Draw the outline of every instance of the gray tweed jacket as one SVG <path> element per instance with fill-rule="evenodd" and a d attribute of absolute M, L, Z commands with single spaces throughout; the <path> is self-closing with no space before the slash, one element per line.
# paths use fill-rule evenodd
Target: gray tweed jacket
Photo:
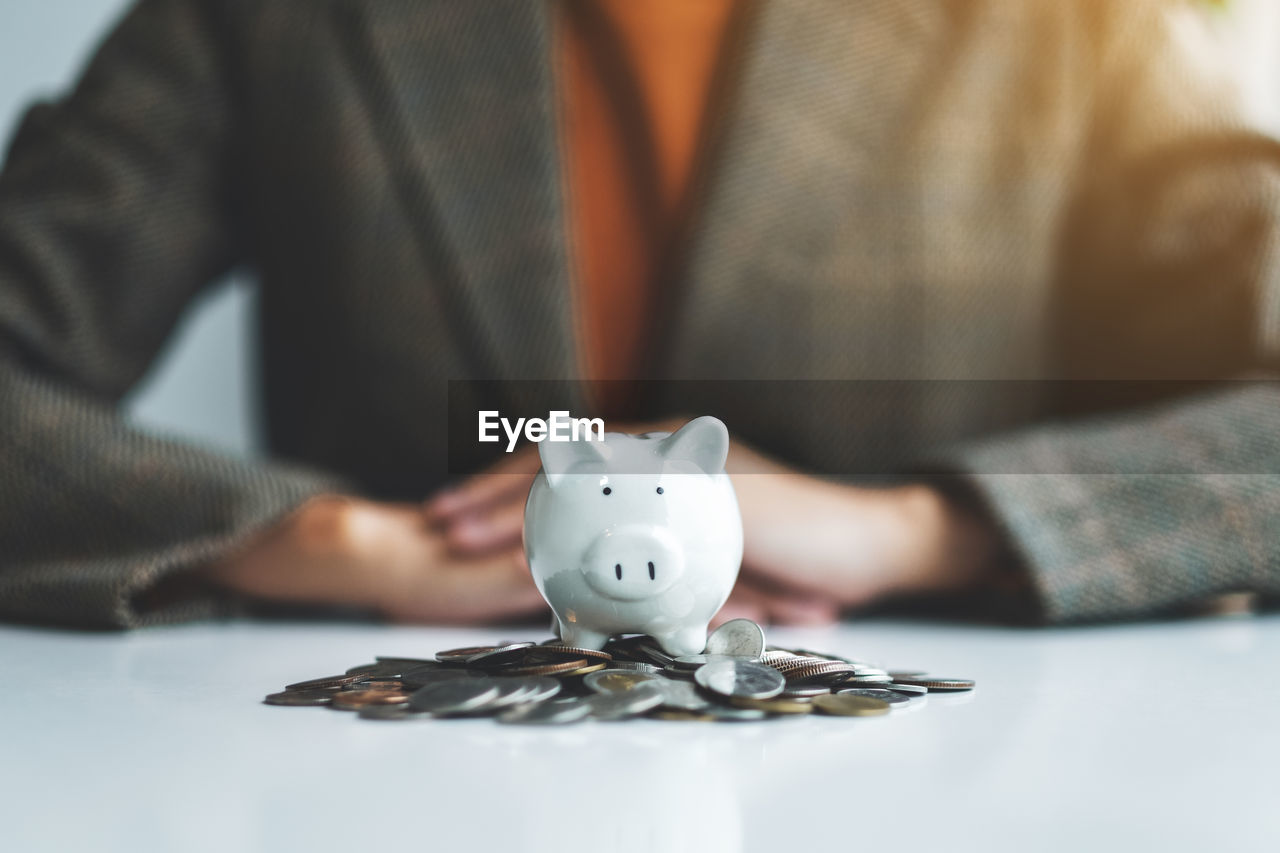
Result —
<path fill-rule="evenodd" d="M 1183 5 L 1155 0 L 760 0 L 749 9 L 721 96 L 686 246 L 668 275 L 667 319 L 644 378 L 660 379 L 649 410 L 713 413 L 769 451 L 819 473 L 853 475 L 910 469 L 952 472 L 985 500 L 1031 578 L 1045 619 L 1086 620 L 1159 612 L 1232 589 L 1280 594 L 1280 393 L 1267 379 L 1280 339 L 1276 147 L 1239 127 L 1228 96 L 1194 53 L 1194 28 Z M 554 3 L 519 0 L 141 0 L 103 44 L 72 94 L 32 109 L 14 138 L 0 182 L 0 617 L 68 624 L 125 627 L 215 613 L 221 604 L 211 593 L 160 601 L 149 590 L 219 554 L 319 491 L 343 488 L 390 498 L 421 498 L 446 478 L 446 408 L 494 398 L 509 408 L 539 404 L 539 385 L 450 385 L 449 380 L 574 379 L 579 373 L 555 96 Z M 250 265 L 262 280 L 261 330 L 272 460 L 237 460 L 134 428 L 116 408 L 199 292 L 233 265 Z"/>

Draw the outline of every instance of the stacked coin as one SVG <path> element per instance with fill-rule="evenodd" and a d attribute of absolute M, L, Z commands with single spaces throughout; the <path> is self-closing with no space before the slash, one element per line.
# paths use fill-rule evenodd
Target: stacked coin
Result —
<path fill-rule="evenodd" d="M 563 724 L 587 720 L 612 721 L 642 717 L 661 720 L 752 721 L 815 713 L 839 716 L 875 716 L 922 701 L 928 693 L 972 690 L 973 680 L 928 675 L 916 670 L 887 670 L 869 663 L 815 651 L 766 646 L 763 630 L 751 620 L 735 619 L 710 633 L 703 654 L 671 657 L 648 635 L 613 637 L 603 650 L 572 647 L 553 639 L 542 643 L 516 642 L 441 651 L 433 660 L 387 656 L 349 669 L 343 674 L 294 683 L 264 699 L 268 705 L 320 705 L 357 712 L 361 718 L 379 720 L 431 719 L 486 716 L 509 724 Z"/>

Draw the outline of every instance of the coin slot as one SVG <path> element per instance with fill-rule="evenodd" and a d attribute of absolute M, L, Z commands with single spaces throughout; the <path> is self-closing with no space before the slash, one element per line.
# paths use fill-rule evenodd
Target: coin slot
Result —
<path fill-rule="evenodd" d="M 648 565 L 649 576 L 651 580 L 655 580 L 655 567 L 653 562 L 649 562 Z"/>
<path fill-rule="evenodd" d="M 615 564 L 615 572 L 616 576 L 619 581 L 622 579 L 622 567 L 620 563 Z"/>

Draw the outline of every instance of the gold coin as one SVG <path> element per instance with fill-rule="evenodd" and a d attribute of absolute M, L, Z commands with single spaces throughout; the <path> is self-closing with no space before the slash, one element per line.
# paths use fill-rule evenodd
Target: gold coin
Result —
<path fill-rule="evenodd" d="M 649 716 L 655 719 L 674 721 L 694 721 L 707 722 L 714 721 L 715 717 L 709 714 L 692 711 L 669 709 L 662 709 L 650 713 Z"/>
<path fill-rule="evenodd" d="M 579 676 L 604 669 L 608 665 L 607 662 L 602 661 L 597 663 L 585 666 L 566 672 L 560 674 L 561 677 Z"/>
<path fill-rule="evenodd" d="M 890 704 L 878 698 L 849 694 L 829 694 L 815 697 L 812 701 L 814 708 L 824 714 L 842 716 L 874 716 L 886 714 L 890 711 Z"/>
<path fill-rule="evenodd" d="M 607 669 L 585 680 L 586 686 L 595 691 L 605 693 L 614 693 L 630 690 L 641 684 L 654 681 L 652 676 L 645 673 L 630 671 Z"/>
<path fill-rule="evenodd" d="M 730 702 L 737 707 L 760 710 L 772 714 L 806 714 L 812 712 L 814 703 L 793 699 L 780 698 L 762 699 L 756 699 L 748 697 L 730 697 Z"/>

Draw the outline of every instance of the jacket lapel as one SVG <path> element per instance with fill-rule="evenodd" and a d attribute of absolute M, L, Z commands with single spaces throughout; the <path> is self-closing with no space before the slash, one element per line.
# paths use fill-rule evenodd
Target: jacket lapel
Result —
<path fill-rule="evenodd" d="M 459 345 L 472 373 L 467 378 L 566 378 L 575 370 L 556 121 L 549 13 L 546 4 L 521 0 L 458 3 L 452 0 L 388 0 L 340 5 L 356 73 L 370 102 L 370 117 L 398 181 L 403 206 L 416 231 L 433 286 L 440 289 Z"/>
<path fill-rule="evenodd" d="M 858 351 L 861 323 L 882 322 L 888 311 L 877 300 L 902 298 L 885 271 L 904 276 L 901 247 L 913 218 L 901 209 L 905 201 L 889 198 L 898 141 L 911 136 L 909 126 L 934 85 L 927 77 L 942 43 L 951 4 L 933 0 L 850 2 L 843 0 L 761 1 L 749 20 L 686 261 L 676 289 L 664 371 L 670 378 L 852 378 L 876 372 L 874 359 Z M 819 306 L 837 289 L 865 302 L 866 312 L 851 311 L 847 356 L 814 343 L 807 333 L 824 322 Z M 851 219 L 870 222 L 869 228 L 849 228 Z M 884 328 L 865 333 L 883 342 Z"/>

